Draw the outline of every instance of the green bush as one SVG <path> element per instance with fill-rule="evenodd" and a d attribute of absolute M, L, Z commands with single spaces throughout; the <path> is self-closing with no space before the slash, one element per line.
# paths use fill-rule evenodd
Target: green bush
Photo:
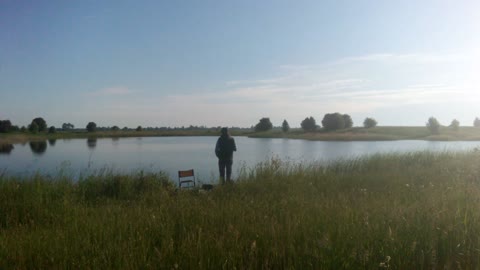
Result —
<path fill-rule="evenodd" d="M 330 131 L 341 129 L 345 129 L 345 119 L 343 115 L 339 113 L 335 113 L 331 114 L 325 114 L 325 115 L 322 121 L 322 124 L 325 130 Z"/>
<path fill-rule="evenodd" d="M 441 124 L 440 126 L 440 124 L 436 118 L 432 117 L 431 116 L 428 120 L 427 124 L 426 122 L 426 127 L 427 127 L 431 134 L 439 134 Z"/>
<path fill-rule="evenodd" d="M 377 126 L 377 121 L 373 118 L 366 118 L 363 123 L 365 128 L 372 128 Z"/>
<path fill-rule="evenodd" d="M 301 126 L 304 131 L 309 132 L 315 131 L 317 126 L 316 125 L 316 120 L 311 116 L 306 118 L 301 122 Z"/>
<path fill-rule="evenodd" d="M 262 118 L 258 121 L 260 122 L 256 124 L 255 129 L 256 132 L 261 132 L 270 130 L 274 127 L 273 126 L 269 118 Z"/>
<path fill-rule="evenodd" d="M 89 122 L 86 127 L 87 131 L 90 132 L 95 132 L 97 127 L 96 123 L 92 122 Z"/>

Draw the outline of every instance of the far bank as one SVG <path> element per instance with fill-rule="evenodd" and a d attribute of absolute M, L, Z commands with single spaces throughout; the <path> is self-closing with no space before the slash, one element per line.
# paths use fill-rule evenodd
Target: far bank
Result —
<path fill-rule="evenodd" d="M 380 126 L 371 128 L 356 127 L 334 131 L 326 131 L 322 129 L 311 132 L 306 132 L 299 128 L 292 128 L 287 132 L 283 132 L 279 127 L 265 132 L 255 132 L 252 130 L 231 130 L 232 136 L 245 136 L 255 138 L 283 138 L 322 141 L 376 141 L 409 140 L 446 141 L 480 141 L 480 128 L 472 127 L 460 127 L 456 130 L 449 127 L 440 127 L 438 134 L 432 134 L 426 127 L 420 126 Z M 58 131 L 55 133 L 36 133 L 22 132 L 0 133 L 0 144 L 7 144 L 24 143 L 30 141 L 38 141 L 54 139 L 95 138 L 147 137 L 180 136 L 220 136 L 219 130 L 184 130 L 162 131 L 137 131 L 133 130 L 123 131 L 105 131 L 89 132 L 81 130 L 75 131 Z"/>

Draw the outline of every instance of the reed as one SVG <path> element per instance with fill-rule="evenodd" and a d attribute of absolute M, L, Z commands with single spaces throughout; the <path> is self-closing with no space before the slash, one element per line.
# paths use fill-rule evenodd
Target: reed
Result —
<path fill-rule="evenodd" d="M 305 164 L 272 159 L 259 164 L 252 168 L 242 168 L 235 184 L 215 187 L 212 191 L 192 190 L 178 190 L 164 174 L 135 172 L 129 175 L 120 175 L 108 170 L 74 181 L 62 172 L 53 177 L 37 175 L 26 178 L 18 178 L 0 175 L 0 269 L 46 268 L 151 269 L 374 269 L 382 268 L 403 269 L 480 269 L 480 153 L 475 151 L 466 153 L 418 153 L 377 155 L 325 164 Z"/>

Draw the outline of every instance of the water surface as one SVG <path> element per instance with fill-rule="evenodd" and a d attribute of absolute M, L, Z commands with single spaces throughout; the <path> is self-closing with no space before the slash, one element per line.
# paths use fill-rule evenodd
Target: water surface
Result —
<path fill-rule="evenodd" d="M 217 178 L 217 160 L 214 154 L 214 147 L 218 137 L 143 137 L 140 138 L 63 139 L 12 145 L 14 147 L 4 147 L 0 154 L 0 172 L 16 175 L 28 175 L 37 172 L 52 174 L 57 173 L 59 169 L 64 169 L 75 175 L 82 173 L 87 174 L 106 167 L 121 172 L 127 173 L 140 170 L 151 171 L 164 171 L 169 174 L 172 179 L 176 179 L 178 170 L 194 169 L 198 178 L 205 183 Z M 470 150 L 480 146 L 480 142 L 438 142 L 426 141 L 336 142 L 295 140 L 287 139 L 267 139 L 240 137 L 235 137 L 238 150 L 234 155 L 234 178 L 238 173 L 238 169 L 242 166 L 252 167 L 259 162 L 274 157 L 296 161 L 307 162 L 315 161 L 324 162 L 341 159 L 346 159 L 378 153 L 422 151 L 459 151 Z"/>

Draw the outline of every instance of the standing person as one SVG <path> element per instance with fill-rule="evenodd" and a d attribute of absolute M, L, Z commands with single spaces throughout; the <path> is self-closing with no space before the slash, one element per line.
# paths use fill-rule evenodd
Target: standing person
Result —
<path fill-rule="evenodd" d="M 233 152 L 237 150 L 234 138 L 229 135 L 228 129 L 225 127 L 221 129 L 221 136 L 218 138 L 215 149 L 215 153 L 218 159 L 218 162 L 220 177 L 222 184 L 225 182 L 225 178 L 229 182 L 231 181 L 231 177 L 233 160 Z M 226 172 L 226 178 L 224 177 Z"/>

